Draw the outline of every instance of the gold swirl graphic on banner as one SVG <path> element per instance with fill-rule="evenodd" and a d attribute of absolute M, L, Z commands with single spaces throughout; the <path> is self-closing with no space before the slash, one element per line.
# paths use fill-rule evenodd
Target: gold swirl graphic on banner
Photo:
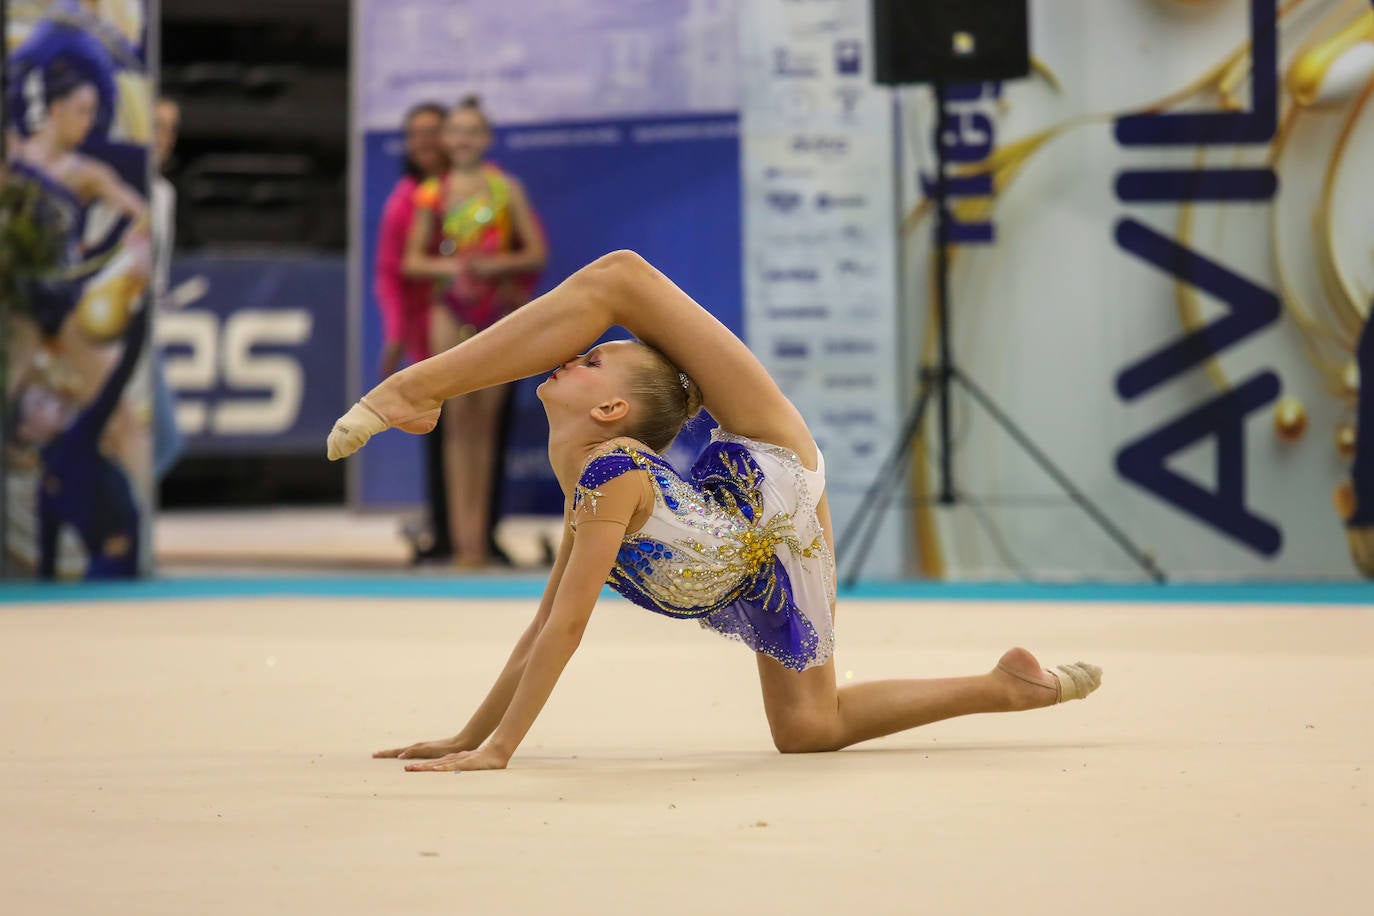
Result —
<path fill-rule="evenodd" d="M 1342 27 L 1333 37 L 1322 39 L 1320 35 L 1326 32 L 1329 20 L 1344 10 L 1338 8 L 1317 27 L 1318 37 L 1309 40 L 1309 44 L 1296 55 L 1286 77 L 1286 85 L 1294 101 L 1301 107 L 1312 107 L 1340 100 L 1340 89 L 1350 80 L 1358 80 L 1358 70 L 1341 63 L 1349 60 L 1346 54 L 1374 38 L 1374 12 L 1367 11 Z"/>
<path fill-rule="evenodd" d="M 1280 300 L 1302 338 L 1305 358 L 1316 369 L 1329 393 L 1353 405 L 1360 385 L 1353 359 L 1354 346 L 1364 322 L 1370 319 L 1370 290 L 1359 290 L 1343 268 L 1334 242 L 1336 186 L 1353 135 L 1374 91 L 1374 13 L 1364 0 L 1341 0 L 1324 10 L 1282 72 L 1279 125 L 1265 161 L 1277 172 L 1303 113 L 1316 110 L 1342 112 L 1342 123 L 1324 170 L 1319 203 L 1312 215 L 1322 307 L 1317 309 L 1301 294 L 1284 264 L 1277 196 L 1269 208 L 1269 241 Z M 1001 198 L 1031 160 L 1052 141 L 1078 127 L 1111 122 L 1130 114 L 1157 114 L 1204 97 L 1223 110 L 1245 110 L 1242 95 L 1253 68 L 1252 46 L 1247 40 L 1191 82 L 1145 106 L 1121 111 L 1080 115 L 998 147 L 985 161 L 949 169 L 953 179 L 992 175 L 991 196 L 959 198 L 950 210 L 960 223 L 990 220 Z M 935 515 L 930 503 L 931 483 L 924 437 L 917 441 L 911 476 L 922 574 L 941 578 L 945 567 Z M 1295 401 L 1276 407 L 1275 436 L 1285 441 L 1299 441 L 1307 429 L 1307 409 Z M 1199 294 L 1191 285 L 1175 281 L 1175 298 L 1181 326 L 1190 333 L 1205 327 Z M 909 237 L 933 210 L 933 201 L 925 197 L 910 208 L 902 222 L 902 235 Z M 1190 247 L 1195 230 L 1195 203 L 1181 203 L 1178 215 L 1177 240 Z M 933 310 L 927 310 L 921 365 L 932 364 L 939 321 Z M 1345 461 L 1353 450 L 1354 430 L 1350 422 L 1341 423 L 1332 438 L 1336 453 Z M 1283 29 L 1297 10 L 1314 5 L 1312 0 L 1289 0 L 1277 9 L 1277 28 Z M 1229 381 L 1215 357 L 1203 366 L 1218 389 L 1229 389 Z M 1038 61 L 1034 71 L 1058 92 L 1060 83 L 1048 66 Z M 948 246 L 951 269 L 956 262 L 960 246 Z M 1195 162 L 1204 165 L 1207 151 L 1198 149 Z M 935 295 L 933 275 L 928 278 L 931 302 Z"/>
<path fill-rule="evenodd" d="M 1374 92 L 1374 79 L 1366 84 L 1348 113 L 1337 139 L 1324 176 L 1322 196 L 1316 219 L 1320 243 L 1322 277 L 1334 306 L 1343 331 L 1349 335 L 1348 339 L 1352 350 L 1367 316 L 1368 291 L 1362 294 L 1355 289 L 1342 270 L 1334 247 L 1332 207 L 1337 174 L 1343 161 L 1355 126 Z M 1374 21 L 1374 11 L 1369 16 Z"/>
<path fill-rule="evenodd" d="M 1300 334 L 1308 359 L 1325 380 L 1327 389 L 1334 391 L 1339 388 L 1341 371 L 1340 358 L 1327 355 L 1333 347 L 1339 348 L 1342 342 L 1317 316 L 1314 310 L 1294 286 L 1283 259 L 1279 232 L 1281 226 L 1280 211 L 1277 205 L 1270 208 L 1269 219 L 1270 249 L 1281 302 Z M 1288 107 L 1281 118 L 1279 128 L 1268 160 L 1270 167 L 1277 171 L 1288 139 L 1292 134 L 1300 109 L 1294 105 Z"/>

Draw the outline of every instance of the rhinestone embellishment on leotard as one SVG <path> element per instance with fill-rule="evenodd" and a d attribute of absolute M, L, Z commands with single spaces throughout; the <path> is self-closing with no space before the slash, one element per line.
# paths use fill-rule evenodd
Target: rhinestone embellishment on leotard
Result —
<path fill-rule="evenodd" d="M 793 588 L 779 552 L 789 553 L 794 562 L 830 564 L 829 555 L 814 519 L 815 503 L 799 479 L 800 511 L 810 512 L 814 533 L 803 539 L 791 514 L 780 511 L 765 516 L 762 472 L 745 446 L 722 438 L 709 444 L 693 472 L 694 484 L 682 479 L 660 456 L 620 444 L 592 456 L 574 492 L 574 510 L 585 503 L 595 513 L 603 484 L 630 471 L 647 471 L 657 504 L 672 514 L 678 534 L 663 542 L 643 531 L 626 535 L 607 581 L 617 592 L 640 606 L 674 618 L 701 618 L 719 632 L 744 641 L 798 670 L 829 656 L 831 633 L 818 634 L 795 604 Z M 833 573 L 826 567 L 821 572 L 827 593 L 833 596 Z M 730 621 L 705 618 L 720 614 L 734 614 Z M 777 634 L 787 635 L 785 644 L 766 641 L 780 639 Z"/>

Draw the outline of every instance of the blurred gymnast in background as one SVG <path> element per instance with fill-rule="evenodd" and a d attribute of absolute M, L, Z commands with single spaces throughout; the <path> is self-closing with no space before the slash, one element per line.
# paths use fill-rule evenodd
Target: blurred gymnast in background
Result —
<path fill-rule="evenodd" d="M 448 157 L 448 172 L 422 181 L 414 193 L 414 214 L 403 261 L 404 276 L 432 283 L 429 335 L 430 352 L 439 353 L 477 334 L 529 300 L 548 255 L 544 234 L 520 181 L 485 159 L 493 137 L 490 124 L 476 97 L 468 96 L 449 112 L 443 128 L 443 145 Z M 451 532 L 457 565 L 466 568 L 485 568 L 493 559 L 490 533 L 494 519 L 494 485 L 502 458 L 498 447 L 500 423 L 511 389 L 504 385 L 457 395 L 445 406 L 441 429 Z"/>

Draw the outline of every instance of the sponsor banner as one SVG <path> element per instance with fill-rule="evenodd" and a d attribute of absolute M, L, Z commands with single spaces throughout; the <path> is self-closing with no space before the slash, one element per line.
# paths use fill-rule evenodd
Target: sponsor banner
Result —
<path fill-rule="evenodd" d="M 829 0 L 803 3 L 767 0 L 742 7 L 739 28 L 741 52 L 741 171 L 744 185 L 745 309 L 749 344 L 807 419 L 825 456 L 831 509 L 837 532 L 850 520 L 898 430 L 905 387 L 901 382 L 897 303 L 892 92 L 872 85 L 868 4 L 859 0 Z M 904 561 L 903 513 L 889 513 L 864 571 L 869 575 L 899 575 Z"/>
<path fill-rule="evenodd" d="M 345 400 L 346 308 L 346 263 L 343 257 L 219 257 L 180 257 L 172 268 L 171 308 L 158 314 L 157 336 L 167 377 L 175 395 L 177 421 L 190 454 L 323 453 L 325 439 Z"/>
<path fill-rule="evenodd" d="M 639 0 L 635 2 L 534 0 L 509 5 L 475 0 L 364 0 L 357 11 L 360 121 L 366 131 L 394 131 L 415 99 L 432 98 L 450 103 L 466 93 L 479 93 L 496 123 L 508 125 L 652 117 L 734 111 L 738 106 L 735 43 L 736 0 Z"/>
<path fill-rule="evenodd" d="M 446 102 L 479 92 L 497 127 L 489 158 L 521 179 L 546 231 L 550 250 L 544 289 L 607 251 L 629 247 L 645 255 L 734 331 L 741 331 L 741 264 L 737 65 L 735 0 L 651 0 L 630 5 L 603 1 L 574 5 L 545 0 L 504 10 L 495 5 L 447 0 L 411 0 L 400 11 L 391 3 L 369 0 L 358 5 L 355 56 L 361 131 L 355 138 L 357 229 L 351 285 L 355 334 L 349 399 L 371 387 L 382 339 L 373 285 L 377 229 L 385 202 L 401 173 L 400 121 L 407 107 L 425 98 Z M 545 418 L 530 381 L 515 385 L 505 467 L 503 513 L 559 513 L 563 500 L 547 460 Z M 421 502 L 423 479 L 419 442 L 393 433 L 377 437 L 351 461 L 350 500 L 356 506 L 394 506 Z M 709 434 L 703 423 L 682 438 L 675 458 L 685 465 L 689 446 Z M 454 54 L 455 41 L 502 49 L 499 54 Z"/>
<path fill-rule="evenodd" d="M 1057 0 L 1035 3 L 1031 16 L 1036 74 L 1028 79 L 951 88 L 951 128 L 943 138 L 954 165 L 953 345 L 961 365 L 1167 573 L 1179 578 L 1347 577 L 1356 574 L 1346 528 L 1333 502 L 1350 478 L 1369 480 L 1373 457 L 1356 449 L 1362 378 L 1374 376 L 1356 351 L 1374 287 L 1369 200 L 1374 193 L 1374 128 L 1367 103 L 1374 85 L 1374 15 L 1368 5 L 1327 0 L 1281 5 L 1274 0 L 1191 4 Z M 1018 574 L 1138 577 L 1140 571 L 975 407 L 956 397 L 958 489 L 982 501 L 981 508 L 917 513 L 927 573 L 972 578 Z M 908 130 L 903 169 L 912 245 L 909 298 L 922 303 L 930 284 L 930 188 L 936 135 L 929 89 L 903 90 Z M 929 495 L 939 481 L 917 466 L 918 495 Z"/>
<path fill-rule="evenodd" d="M 153 500 L 148 289 L 154 245 L 149 226 L 149 154 L 152 96 L 149 50 L 157 6 L 133 0 L 82 2 L 75 0 L 0 0 L 6 7 L 4 44 L 6 83 L 3 107 L 6 159 L 0 170 L 0 371 L 3 390 L 0 510 L 4 525 L 0 569 L 6 577 L 97 579 L 137 577 L 150 571 L 149 532 Z"/>

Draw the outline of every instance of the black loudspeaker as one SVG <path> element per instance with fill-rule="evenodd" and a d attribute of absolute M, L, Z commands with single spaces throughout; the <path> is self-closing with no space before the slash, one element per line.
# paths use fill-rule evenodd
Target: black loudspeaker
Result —
<path fill-rule="evenodd" d="M 873 0 L 873 15 L 876 81 L 881 84 L 952 83 L 1010 79 L 1027 76 L 1030 72 L 1028 0 Z"/>

